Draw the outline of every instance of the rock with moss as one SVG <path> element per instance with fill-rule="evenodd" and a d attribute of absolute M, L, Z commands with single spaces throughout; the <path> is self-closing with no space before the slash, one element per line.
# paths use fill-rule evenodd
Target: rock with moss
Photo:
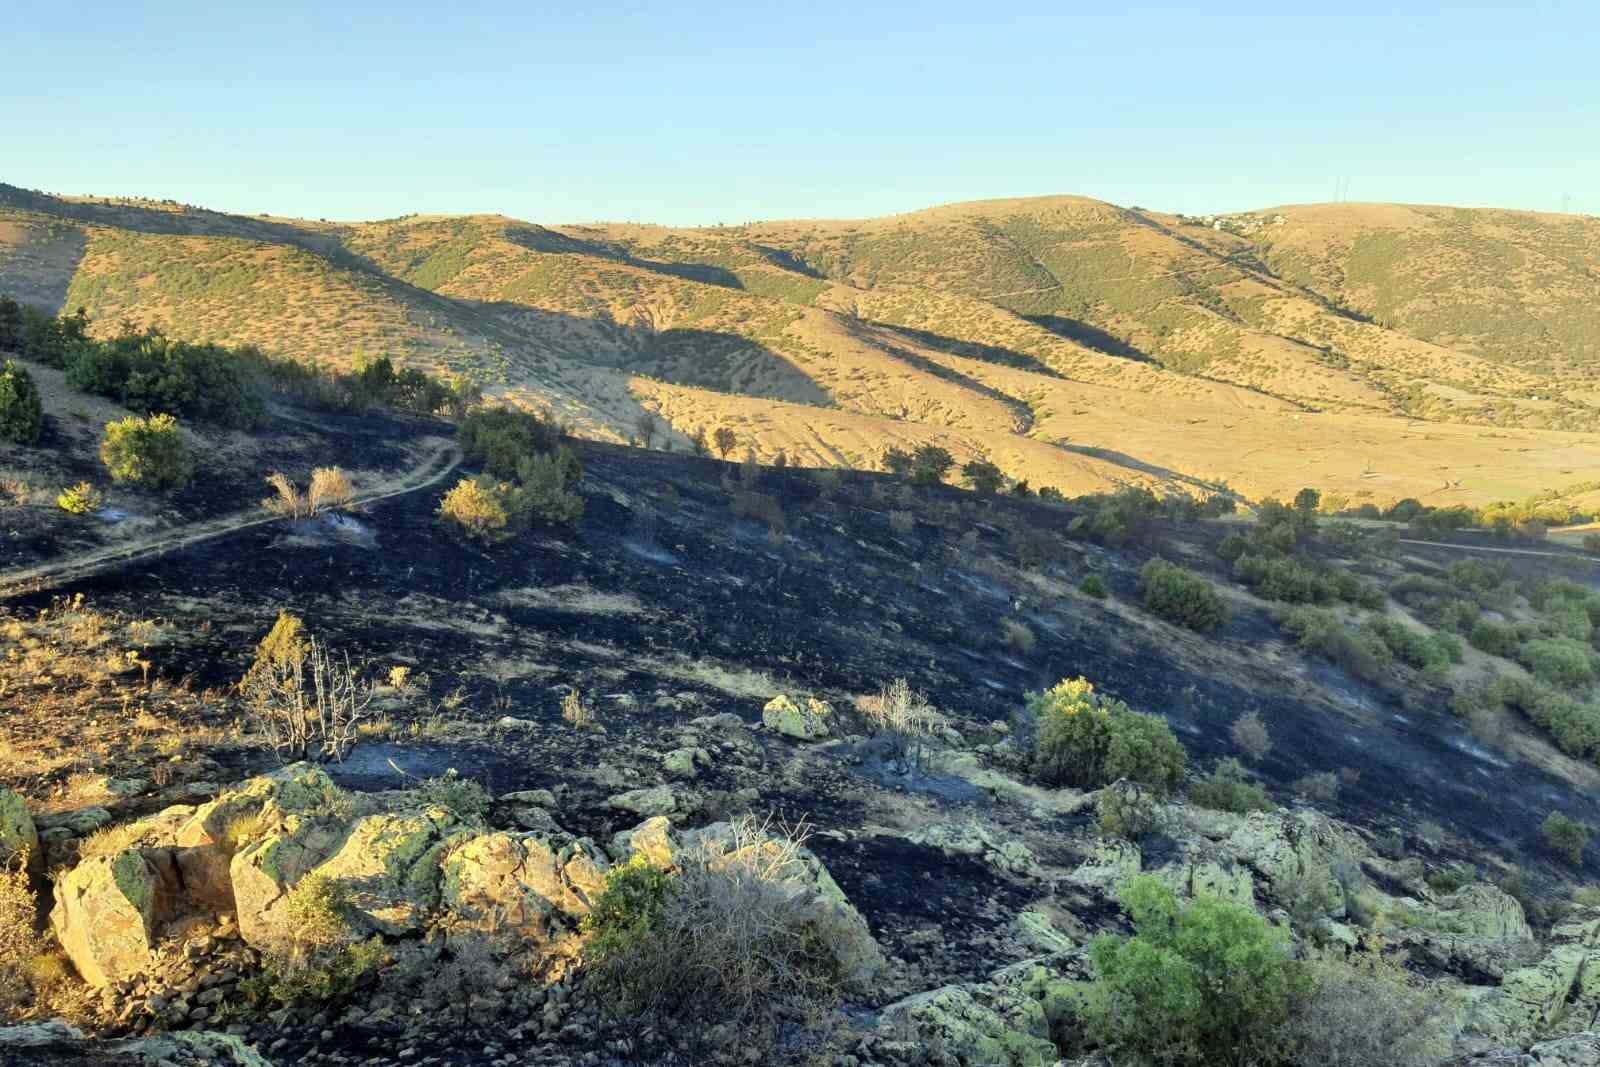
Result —
<path fill-rule="evenodd" d="M 1080 886 L 1098 889 L 1112 894 L 1129 879 L 1140 873 L 1142 865 L 1142 852 L 1136 843 L 1120 839 L 1100 839 L 1095 842 L 1087 858 L 1068 877 L 1068 881 Z"/>
<path fill-rule="evenodd" d="M 457 928 L 508 929 L 547 948 L 567 940 L 604 886 L 607 861 L 587 839 L 570 840 L 564 843 L 541 834 L 481 833 L 458 839 L 447 848 L 441 861 L 441 908 L 456 921 Z"/>
<path fill-rule="evenodd" d="M 167 903 L 161 898 L 173 888 L 164 884 L 159 867 L 140 850 L 131 850 L 91 858 L 74 868 L 59 880 L 49 921 L 62 948 L 85 981 L 96 987 L 133 977 L 147 967 L 156 937 L 158 917 Z"/>
<path fill-rule="evenodd" d="M 272 1063 L 234 1035 L 207 1031 L 180 1031 L 122 1040 L 95 1039 L 60 1020 L 0 1028 L 0 1063 L 49 1067 L 170 1067 L 174 1064 L 208 1064 L 217 1067 L 272 1067 Z"/>
<path fill-rule="evenodd" d="M 1001 987 L 987 982 L 946 986 L 911 996 L 884 1008 L 880 1016 L 888 1030 L 908 1030 L 917 1035 L 917 1045 L 942 1047 L 965 1063 L 1010 1067 L 1053 1067 L 1060 1055 L 1050 1036 L 1050 1026 L 1042 1002 L 1021 989 Z"/>
<path fill-rule="evenodd" d="M 1509 973 L 1537 961 L 1540 951 L 1519 902 L 1494 886 L 1484 883 L 1471 883 L 1436 901 L 1393 901 L 1385 908 L 1394 943 L 1405 947 L 1416 961 L 1452 973 L 1477 975 L 1485 978 L 1504 979 Z"/>
<path fill-rule="evenodd" d="M 1292 905 L 1292 898 L 1314 896 L 1327 902 L 1327 917 L 1338 919 L 1344 916 L 1343 890 L 1333 870 L 1342 862 L 1354 863 L 1367 849 L 1351 830 L 1314 810 L 1251 812 L 1223 844 L 1224 851 L 1259 876 L 1258 883 L 1270 900 Z"/>
<path fill-rule="evenodd" d="M 765 727 L 784 736 L 803 741 L 814 741 L 828 736 L 831 728 L 831 708 L 824 702 L 810 698 L 803 709 L 786 695 L 779 695 L 771 700 L 763 707 L 762 722 Z"/>
<path fill-rule="evenodd" d="M 1553 928 L 1542 957 L 1530 965 L 1507 971 L 1497 991 L 1481 1000 L 1467 1021 L 1467 1031 L 1504 1043 L 1524 1042 L 1589 1029 L 1600 999 L 1600 913 L 1585 908 Z"/>
<path fill-rule="evenodd" d="M 669 785 L 658 785 L 625 792 L 609 797 L 606 804 L 614 810 L 624 811 L 643 816 L 657 816 L 688 812 L 693 806 Z"/>

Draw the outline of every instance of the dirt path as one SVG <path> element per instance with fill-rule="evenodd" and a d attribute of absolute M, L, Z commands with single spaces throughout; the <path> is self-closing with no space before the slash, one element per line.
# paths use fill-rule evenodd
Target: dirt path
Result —
<path fill-rule="evenodd" d="M 144 558 L 179 550 L 252 527 L 283 521 L 278 516 L 264 515 L 259 508 L 229 514 L 49 562 L 0 576 L 0 600 L 32 593 L 119 568 Z M 462 458 L 453 442 L 437 437 L 430 442 L 422 459 L 410 470 L 369 485 L 353 497 L 352 505 L 369 504 L 424 489 L 438 483 L 454 470 Z"/>
<path fill-rule="evenodd" d="M 1469 552 L 1480 552 L 1554 558 L 1572 558 L 1574 553 L 1535 550 L 1530 549 L 1507 548 L 1407 539 L 1397 539 L 1397 543 L 1441 548 Z"/>

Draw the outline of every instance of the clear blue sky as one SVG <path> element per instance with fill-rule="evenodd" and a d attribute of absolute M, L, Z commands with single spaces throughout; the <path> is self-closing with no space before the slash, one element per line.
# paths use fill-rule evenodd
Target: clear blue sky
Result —
<path fill-rule="evenodd" d="M 690 224 L 782 217 L 876 215 L 971 198 L 1068 192 L 1191 214 L 1333 199 L 1342 179 L 1351 199 L 1509 206 L 1600 213 L 1600 4 L 1395 0 L 1328 5 L 1236 0 L 1230 3 L 975 3 L 614 3 L 557 5 L 279 0 L 275 3 L 10 1 L 0 43 L 0 180 L 53 192 L 163 196 L 226 210 L 356 219 L 420 212 L 494 211 L 547 222 L 605 219 Z"/>

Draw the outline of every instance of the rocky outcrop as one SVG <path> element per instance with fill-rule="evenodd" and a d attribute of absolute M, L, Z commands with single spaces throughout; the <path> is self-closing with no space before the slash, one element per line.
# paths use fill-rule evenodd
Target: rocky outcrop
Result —
<path fill-rule="evenodd" d="M 1584 910 L 1554 928 L 1543 956 L 1531 965 L 1507 971 L 1498 989 L 1482 999 L 1469 1016 L 1467 1030 L 1503 1044 L 1519 1043 L 1560 1034 L 1564 1028 L 1574 1032 L 1588 1031 L 1600 1009 L 1600 911 Z"/>
<path fill-rule="evenodd" d="M 604 885 L 605 857 L 587 840 L 573 840 L 562 846 L 529 834 L 489 833 L 462 838 L 449 848 L 442 859 L 441 904 L 445 911 L 467 927 L 482 930 L 508 929 L 551 947 L 576 926 Z"/>
<path fill-rule="evenodd" d="M 231 1035 L 204 1031 L 168 1033 L 132 1040 L 106 1041 L 89 1038 L 77 1029 L 57 1020 L 48 1022 L 0 1028 L 0 1065 L 16 1065 L 90 1067 L 175 1067 L 179 1065 L 222 1067 L 272 1067 L 271 1062 Z"/>
<path fill-rule="evenodd" d="M 889 1030 L 910 1031 L 916 1035 L 914 1046 L 939 1048 L 958 1057 L 961 1063 L 992 1065 L 996 1067 L 1050 1067 L 1058 1062 L 1059 1052 L 1051 1037 L 1051 1027 L 1044 996 L 1020 983 L 985 982 L 950 985 L 911 996 L 885 1007 L 881 1013 L 882 1024 Z"/>
<path fill-rule="evenodd" d="M 938 849 L 950 855 L 967 856 L 981 860 L 1002 873 L 1020 877 L 1038 877 L 1040 873 L 1039 863 L 1031 850 L 1020 841 L 998 839 L 974 820 L 964 824 L 933 824 L 909 834 L 906 838 L 914 843 Z"/>
<path fill-rule="evenodd" d="M 779 695 L 771 700 L 763 707 L 762 720 L 765 727 L 784 736 L 803 741 L 814 741 L 828 736 L 831 730 L 832 710 L 828 703 L 809 697 L 803 709 L 786 695 Z"/>
<path fill-rule="evenodd" d="M 1066 878 L 1071 883 L 1088 888 L 1098 889 L 1112 895 L 1131 878 L 1140 873 L 1142 865 L 1142 856 L 1138 844 L 1119 838 L 1098 840 L 1088 857 Z"/>
<path fill-rule="evenodd" d="M 1509 973 L 1538 959 L 1539 949 L 1519 903 L 1493 885 L 1474 882 L 1434 902 L 1408 901 L 1397 903 L 1390 915 L 1402 929 L 1392 938 L 1395 944 L 1406 946 L 1414 960 L 1451 973 L 1480 979 L 1503 980 Z"/>

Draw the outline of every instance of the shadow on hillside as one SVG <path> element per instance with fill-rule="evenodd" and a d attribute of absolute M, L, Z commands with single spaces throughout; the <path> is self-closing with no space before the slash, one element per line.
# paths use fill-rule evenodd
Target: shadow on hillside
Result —
<path fill-rule="evenodd" d="M 506 238 L 513 243 L 533 251 L 550 254 L 579 255 L 605 259 L 671 277 L 730 289 L 743 289 L 742 282 L 731 271 L 715 265 L 652 260 L 637 257 L 624 247 L 611 242 L 585 240 L 540 227 L 514 227 L 505 231 Z"/>
<path fill-rule="evenodd" d="M 819 407 L 833 407 L 832 397 L 786 357 L 742 335 L 690 328 L 676 328 L 643 335 L 639 371 L 671 383 Z"/>
<path fill-rule="evenodd" d="M 937 379 L 948 382 L 1004 405 L 1012 412 L 1016 422 L 1012 432 L 1023 436 L 1033 429 L 1034 417 L 1031 407 L 1026 403 L 1000 390 L 984 384 L 968 376 L 907 349 L 891 345 L 883 345 L 879 341 L 878 346 L 887 354 Z M 858 328 L 851 326 L 852 335 L 860 334 Z M 863 338 L 864 343 L 874 343 L 872 339 Z"/>
<path fill-rule="evenodd" d="M 0 264 L 0 293 L 52 314 L 59 314 L 65 307 L 71 282 L 85 254 L 88 239 L 81 230 L 49 235 L 44 241 L 28 245 L 18 251 L 11 259 Z"/>
<path fill-rule="evenodd" d="M 1082 446 L 1058 441 L 1055 446 L 1065 451 L 1102 460 L 1149 476 L 1161 478 L 1169 483 L 1207 492 L 1223 492 L 1223 487 L 1217 483 L 1184 474 L 1175 470 L 1141 460 L 1120 451 L 1092 446 Z"/>
<path fill-rule="evenodd" d="M 933 332 L 899 325 L 863 319 L 862 321 L 874 327 L 895 332 L 923 346 L 946 354 L 968 358 L 1059 379 L 1063 377 L 1060 373 L 1032 357 L 1000 346 L 964 341 Z"/>
<path fill-rule="evenodd" d="M 1063 316 L 1042 314 L 1022 317 L 1058 336 L 1093 349 L 1104 354 L 1153 364 L 1158 362 L 1142 350 L 1099 328 L 1082 321 Z"/>

